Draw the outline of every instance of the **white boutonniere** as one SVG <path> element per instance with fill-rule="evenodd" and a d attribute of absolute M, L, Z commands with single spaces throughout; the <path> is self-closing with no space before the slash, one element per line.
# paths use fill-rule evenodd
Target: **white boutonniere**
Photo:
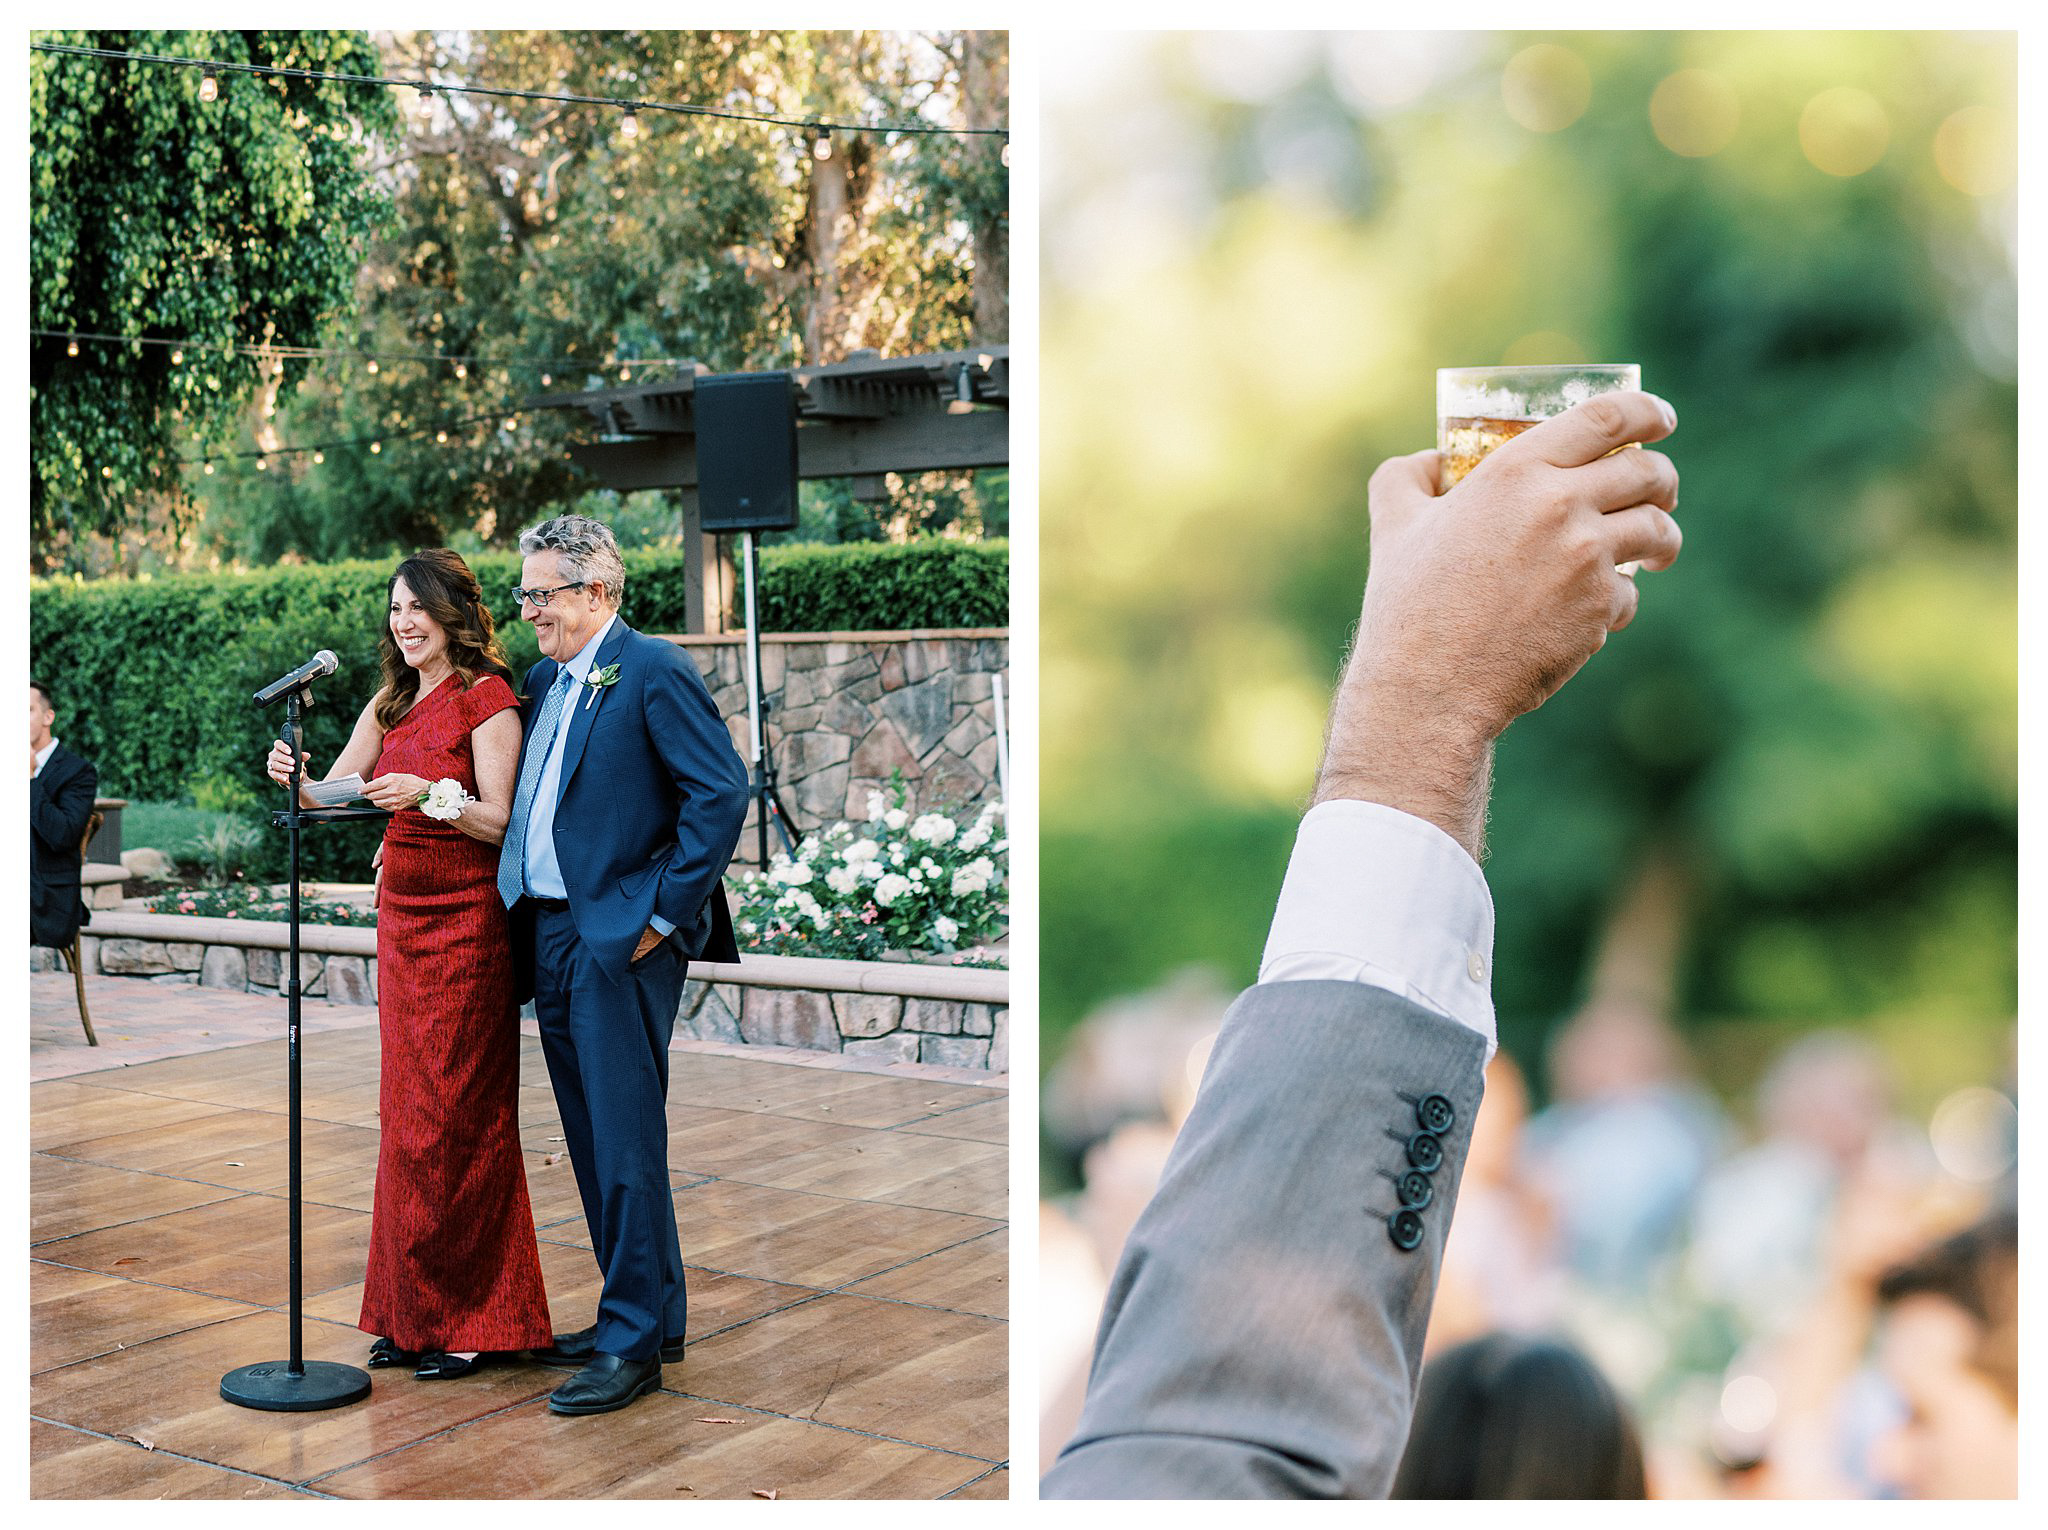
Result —
<path fill-rule="evenodd" d="M 619 664 L 613 663 L 591 673 L 583 682 L 587 689 L 586 710 L 593 704 L 600 692 L 616 683 L 619 677 Z"/>
<path fill-rule="evenodd" d="M 459 818 L 464 807 L 475 801 L 458 782 L 451 778 L 442 778 L 417 798 L 421 811 L 428 816 L 439 820 L 450 821 Z"/>

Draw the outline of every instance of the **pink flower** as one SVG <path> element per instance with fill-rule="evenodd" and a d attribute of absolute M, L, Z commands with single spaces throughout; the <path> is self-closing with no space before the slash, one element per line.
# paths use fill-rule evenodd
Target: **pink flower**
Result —
<path fill-rule="evenodd" d="M 179 906 L 180 910 L 188 913 L 193 911 L 195 907 L 194 902 L 188 898 L 180 901 Z"/>

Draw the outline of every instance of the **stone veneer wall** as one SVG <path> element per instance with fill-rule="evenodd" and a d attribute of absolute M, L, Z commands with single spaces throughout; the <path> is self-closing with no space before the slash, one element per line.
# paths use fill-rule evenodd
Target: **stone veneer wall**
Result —
<path fill-rule="evenodd" d="M 917 808 L 976 808 L 999 797 L 991 676 L 1004 675 L 1005 723 L 1009 723 L 1008 634 L 1005 629 L 762 635 L 763 684 L 769 703 L 768 725 L 782 801 L 800 829 L 865 818 L 868 791 L 884 788 L 900 769 Z M 745 640 L 742 636 L 670 636 L 689 651 L 704 675 L 743 759 L 751 764 Z M 752 864 L 756 842 L 751 809 L 737 858 Z"/>
<path fill-rule="evenodd" d="M 811 990 L 691 980 L 677 1015 L 676 1034 L 687 1038 L 810 1049 L 1007 1072 L 1008 1012 L 1006 1005 L 879 993 Z M 129 977 L 171 986 L 199 986 L 282 995 L 289 951 L 261 946 L 87 934 L 81 937 L 81 958 L 88 974 Z M 376 1004 L 377 964 L 373 930 L 314 927 L 301 933 L 324 944 L 349 945 L 359 950 L 316 952 L 301 948 L 299 972 L 304 996 L 338 1003 L 368 1006 Z M 54 951 L 31 947 L 31 972 L 58 970 Z M 154 925 L 172 916 L 147 916 Z"/>

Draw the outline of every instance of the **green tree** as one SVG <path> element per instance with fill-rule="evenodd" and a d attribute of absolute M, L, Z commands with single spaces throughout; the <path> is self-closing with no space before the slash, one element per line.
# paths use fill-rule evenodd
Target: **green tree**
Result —
<path fill-rule="evenodd" d="M 629 138 L 617 109 L 444 93 L 406 104 L 403 141 L 370 168 L 392 187 L 398 216 L 361 271 L 355 341 L 364 349 L 430 358 L 318 368 L 279 409 L 279 436 L 295 442 L 379 437 L 382 451 L 330 451 L 325 462 L 225 463 L 207 485 L 207 541 L 244 561 L 344 556 L 473 535 L 492 544 L 589 489 L 560 449 L 585 420 L 515 408 L 531 396 L 659 380 L 676 372 L 636 358 L 688 359 L 717 372 L 835 361 L 864 348 L 892 353 L 1003 341 L 1007 327 L 1007 180 L 997 139 L 836 133 L 822 159 L 805 129 L 646 110 Z M 614 98 L 700 103 L 804 121 L 999 123 L 1007 112 L 1007 47 L 998 34 L 497 31 L 399 34 L 386 45 L 387 72 Z M 842 493 L 809 523 L 853 537 L 1000 521 L 961 474 L 939 484 L 911 483 L 873 511 Z M 526 364 L 457 365 L 434 357 L 547 358 Z M 404 428 L 476 421 L 404 436 Z"/>
<path fill-rule="evenodd" d="M 34 328 L 196 341 L 186 348 L 80 342 L 74 357 L 64 333 L 31 344 L 31 537 L 43 567 L 81 533 L 111 533 L 153 514 L 179 524 L 193 513 L 180 455 L 194 441 L 220 441 L 232 432 L 245 408 L 304 376 L 307 363 L 237 356 L 231 346 L 268 340 L 304 345 L 351 308 L 363 244 L 389 203 L 382 189 L 362 174 L 361 151 L 395 122 L 389 96 L 376 88 L 231 74 L 220 77 L 218 101 L 201 102 L 198 71 L 41 52 L 31 54 L 31 315 Z M 374 73 L 379 61 L 365 34 L 354 32 L 51 32 L 34 34 L 39 41 L 320 70 Z"/>

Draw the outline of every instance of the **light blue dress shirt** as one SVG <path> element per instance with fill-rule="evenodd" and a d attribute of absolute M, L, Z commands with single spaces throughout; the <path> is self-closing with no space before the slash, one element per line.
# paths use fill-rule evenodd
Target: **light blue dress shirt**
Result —
<path fill-rule="evenodd" d="M 526 892 L 533 896 L 559 900 L 568 897 L 554 843 L 553 828 L 562 785 L 562 764 L 575 709 L 590 704 L 585 684 L 597 655 L 618 620 L 616 611 L 563 667 L 572 676 L 572 687 L 531 804 L 524 850 Z M 673 931 L 674 924 L 654 914 L 650 922 L 665 937 Z"/>

